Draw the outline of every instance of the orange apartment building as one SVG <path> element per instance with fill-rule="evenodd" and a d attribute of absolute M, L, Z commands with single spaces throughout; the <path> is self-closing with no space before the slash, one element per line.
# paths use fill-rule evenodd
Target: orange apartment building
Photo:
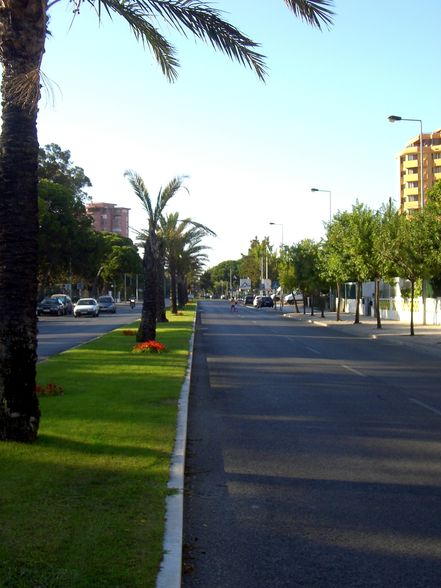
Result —
<path fill-rule="evenodd" d="M 87 205 L 87 213 L 93 217 L 95 230 L 111 232 L 118 234 L 125 237 L 129 237 L 129 208 L 118 207 L 114 204 L 101 202 L 102 203 L 91 203 Z"/>
<path fill-rule="evenodd" d="M 400 185 L 400 211 L 410 214 L 421 208 L 420 153 L 420 136 L 419 134 L 410 140 L 410 143 L 399 153 Z M 431 133 L 423 133 L 422 142 L 423 160 L 423 176 L 424 194 L 437 180 L 441 180 L 441 128 Z"/>

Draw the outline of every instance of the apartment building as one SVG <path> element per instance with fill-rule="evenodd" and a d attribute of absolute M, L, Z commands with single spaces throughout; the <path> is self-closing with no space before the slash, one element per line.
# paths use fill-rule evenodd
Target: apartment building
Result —
<path fill-rule="evenodd" d="M 420 151 L 420 135 L 416 135 L 410 142 L 399 154 L 400 178 L 400 210 L 410 215 L 421 207 Z M 441 180 L 441 128 L 431 133 L 423 133 L 422 142 L 422 154 L 424 194 L 437 180 Z"/>
<path fill-rule="evenodd" d="M 87 205 L 87 211 L 93 218 L 95 230 L 111 232 L 118 234 L 125 237 L 129 237 L 129 208 L 118 207 L 116 204 L 100 202 L 102 203 L 91 203 Z"/>

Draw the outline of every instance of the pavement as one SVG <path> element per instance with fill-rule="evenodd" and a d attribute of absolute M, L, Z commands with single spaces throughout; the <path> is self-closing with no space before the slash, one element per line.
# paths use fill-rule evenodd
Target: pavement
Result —
<path fill-rule="evenodd" d="M 183 526 L 183 504 L 185 457 L 187 430 L 188 402 L 193 355 L 194 335 L 190 342 L 188 367 L 179 402 L 176 439 L 171 464 L 168 488 L 173 492 L 167 499 L 166 514 L 166 525 L 164 541 L 164 556 L 157 579 L 156 588 L 180 588 L 181 584 Z M 356 337 L 365 337 L 375 339 L 384 339 L 389 344 L 401 345 L 441 358 L 441 326 L 433 325 L 414 325 L 414 336 L 410 336 L 410 324 L 386 319 L 381 320 L 382 328 L 378 330 L 375 316 L 360 316 L 360 323 L 354 324 L 355 314 L 341 313 L 339 322 L 336 318 L 336 312 L 325 311 L 324 318 L 318 310 L 315 315 L 296 313 L 293 307 L 285 305 L 273 310 L 283 315 L 286 319 L 307 322 L 316 327 L 323 327 L 342 330 L 347 334 Z"/>
<path fill-rule="evenodd" d="M 441 357 L 441 325 L 425 325 L 415 324 L 414 329 L 414 335 L 410 336 L 410 324 L 403 322 L 387 319 L 381 319 L 381 329 L 377 328 L 376 318 L 372 316 L 360 316 L 360 323 L 354 324 L 355 316 L 351 313 L 340 313 L 340 321 L 336 321 L 336 312 L 325 312 L 325 317 L 320 317 L 320 311 L 316 311 L 314 315 L 297 313 L 291 308 L 285 305 L 282 309 L 278 308 L 276 312 L 281 312 L 287 319 L 304 321 L 317 326 L 343 330 L 347 334 L 375 339 L 384 339 L 387 343 L 405 346 L 418 351 Z"/>

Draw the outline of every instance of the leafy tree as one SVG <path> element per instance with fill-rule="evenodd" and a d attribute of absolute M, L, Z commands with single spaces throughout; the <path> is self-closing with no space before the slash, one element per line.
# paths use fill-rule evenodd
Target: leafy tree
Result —
<path fill-rule="evenodd" d="M 38 173 L 39 179 L 49 180 L 66 188 L 78 199 L 83 201 L 91 199 L 83 189 L 92 186 L 90 179 L 85 174 L 83 168 L 74 165 L 71 159 L 71 154 L 69 150 L 62 150 L 57 144 L 51 143 L 39 149 L 38 160 Z"/>
<path fill-rule="evenodd" d="M 0 8 L 0 58 L 3 68 L 1 85 L 2 101 L 2 130 L 0 140 L 0 304 L 2 311 L 0 326 L 0 438 L 30 442 L 36 438 L 39 425 L 40 413 L 35 388 L 35 376 L 37 336 L 37 320 L 35 310 L 37 296 L 38 250 L 38 157 L 37 118 L 41 81 L 40 69 L 48 31 L 49 9 L 57 2 L 45 3 L 34 0 L 16 1 L 3 2 Z M 135 0 L 130 3 L 105 0 L 91 0 L 90 4 L 95 8 L 99 19 L 103 13 L 116 13 L 127 21 L 135 36 L 151 49 L 165 76 L 171 81 L 176 77 L 178 64 L 174 48 L 158 30 L 157 19 L 161 20 L 180 33 L 190 33 L 254 70 L 259 78 L 263 79 L 265 74 L 264 57 L 255 50 L 257 44 L 221 18 L 220 13 L 209 4 L 198 0 Z M 294 13 L 319 28 L 332 22 L 331 0 L 284 0 Z M 74 14 L 79 15 L 81 1 L 73 3 Z"/>
<path fill-rule="evenodd" d="M 310 239 L 304 239 L 293 247 L 293 261 L 298 284 L 303 293 L 304 299 L 304 312 L 306 312 L 306 299 L 309 294 L 311 300 L 311 315 L 314 315 L 314 297 L 320 294 L 321 286 L 324 284 L 320 272 L 319 258 L 320 244 Z M 323 305 L 321 308 L 323 316 Z"/>
<path fill-rule="evenodd" d="M 341 293 L 341 285 L 351 277 L 350 270 L 350 256 L 348 251 L 343 249 L 341 245 L 343 241 L 344 228 L 344 224 L 340 222 L 339 214 L 336 214 L 332 223 L 328 224 L 326 240 L 324 242 L 319 252 L 318 262 L 320 275 L 329 284 L 335 284 L 338 302 L 336 316 L 336 320 L 340 321 Z"/>
<path fill-rule="evenodd" d="M 240 277 L 247 277 L 251 279 L 252 287 L 256 289 L 260 288 L 262 279 L 268 271 L 268 275 L 275 279 L 277 272 L 277 260 L 272 246 L 269 241 L 269 237 L 266 237 L 261 241 L 256 237 L 251 240 L 247 254 L 242 256 L 239 266 Z"/>

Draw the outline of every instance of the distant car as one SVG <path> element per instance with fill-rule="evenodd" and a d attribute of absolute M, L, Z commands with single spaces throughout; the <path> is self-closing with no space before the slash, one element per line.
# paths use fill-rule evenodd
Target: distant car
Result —
<path fill-rule="evenodd" d="M 55 298 L 60 300 L 63 304 L 64 308 L 64 314 L 72 314 L 73 310 L 73 304 L 71 299 L 68 295 L 64 294 L 53 294 L 50 298 Z"/>
<path fill-rule="evenodd" d="M 52 315 L 61 316 L 65 314 L 65 310 L 63 302 L 57 298 L 47 297 L 37 304 L 37 315 L 39 316 L 47 314 Z"/>
<path fill-rule="evenodd" d="M 258 308 L 265 307 L 271 307 L 271 309 L 274 305 L 274 303 L 273 299 L 269 296 L 260 296 L 258 301 L 256 305 Z"/>
<path fill-rule="evenodd" d="M 99 311 L 102 312 L 116 313 L 116 305 L 115 301 L 112 296 L 108 295 L 104 295 L 99 297 L 98 298 L 97 300 L 99 308 Z"/>
<path fill-rule="evenodd" d="M 297 291 L 298 292 L 287 294 L 284 298 L 284 303 L 287 304 L 294 304 L 295 301 L 302 301 L 303 299 L 301 292 Z"/>
<path fill-rule="evenodd" d="M 100 312 L 97 300 L 93 298 L 80 298 L 76 303 L 73 310 L 74 317 L 76 318 L 83 315 L 87 316 L 91 316 L 98 317 Z"/>
<path fill-rule="evenodd" d="M 255 295 L 246 295 L 244 299 L 244 304 L 247 305 L 252 305 L 255 297 L 253 296 Z"/>

